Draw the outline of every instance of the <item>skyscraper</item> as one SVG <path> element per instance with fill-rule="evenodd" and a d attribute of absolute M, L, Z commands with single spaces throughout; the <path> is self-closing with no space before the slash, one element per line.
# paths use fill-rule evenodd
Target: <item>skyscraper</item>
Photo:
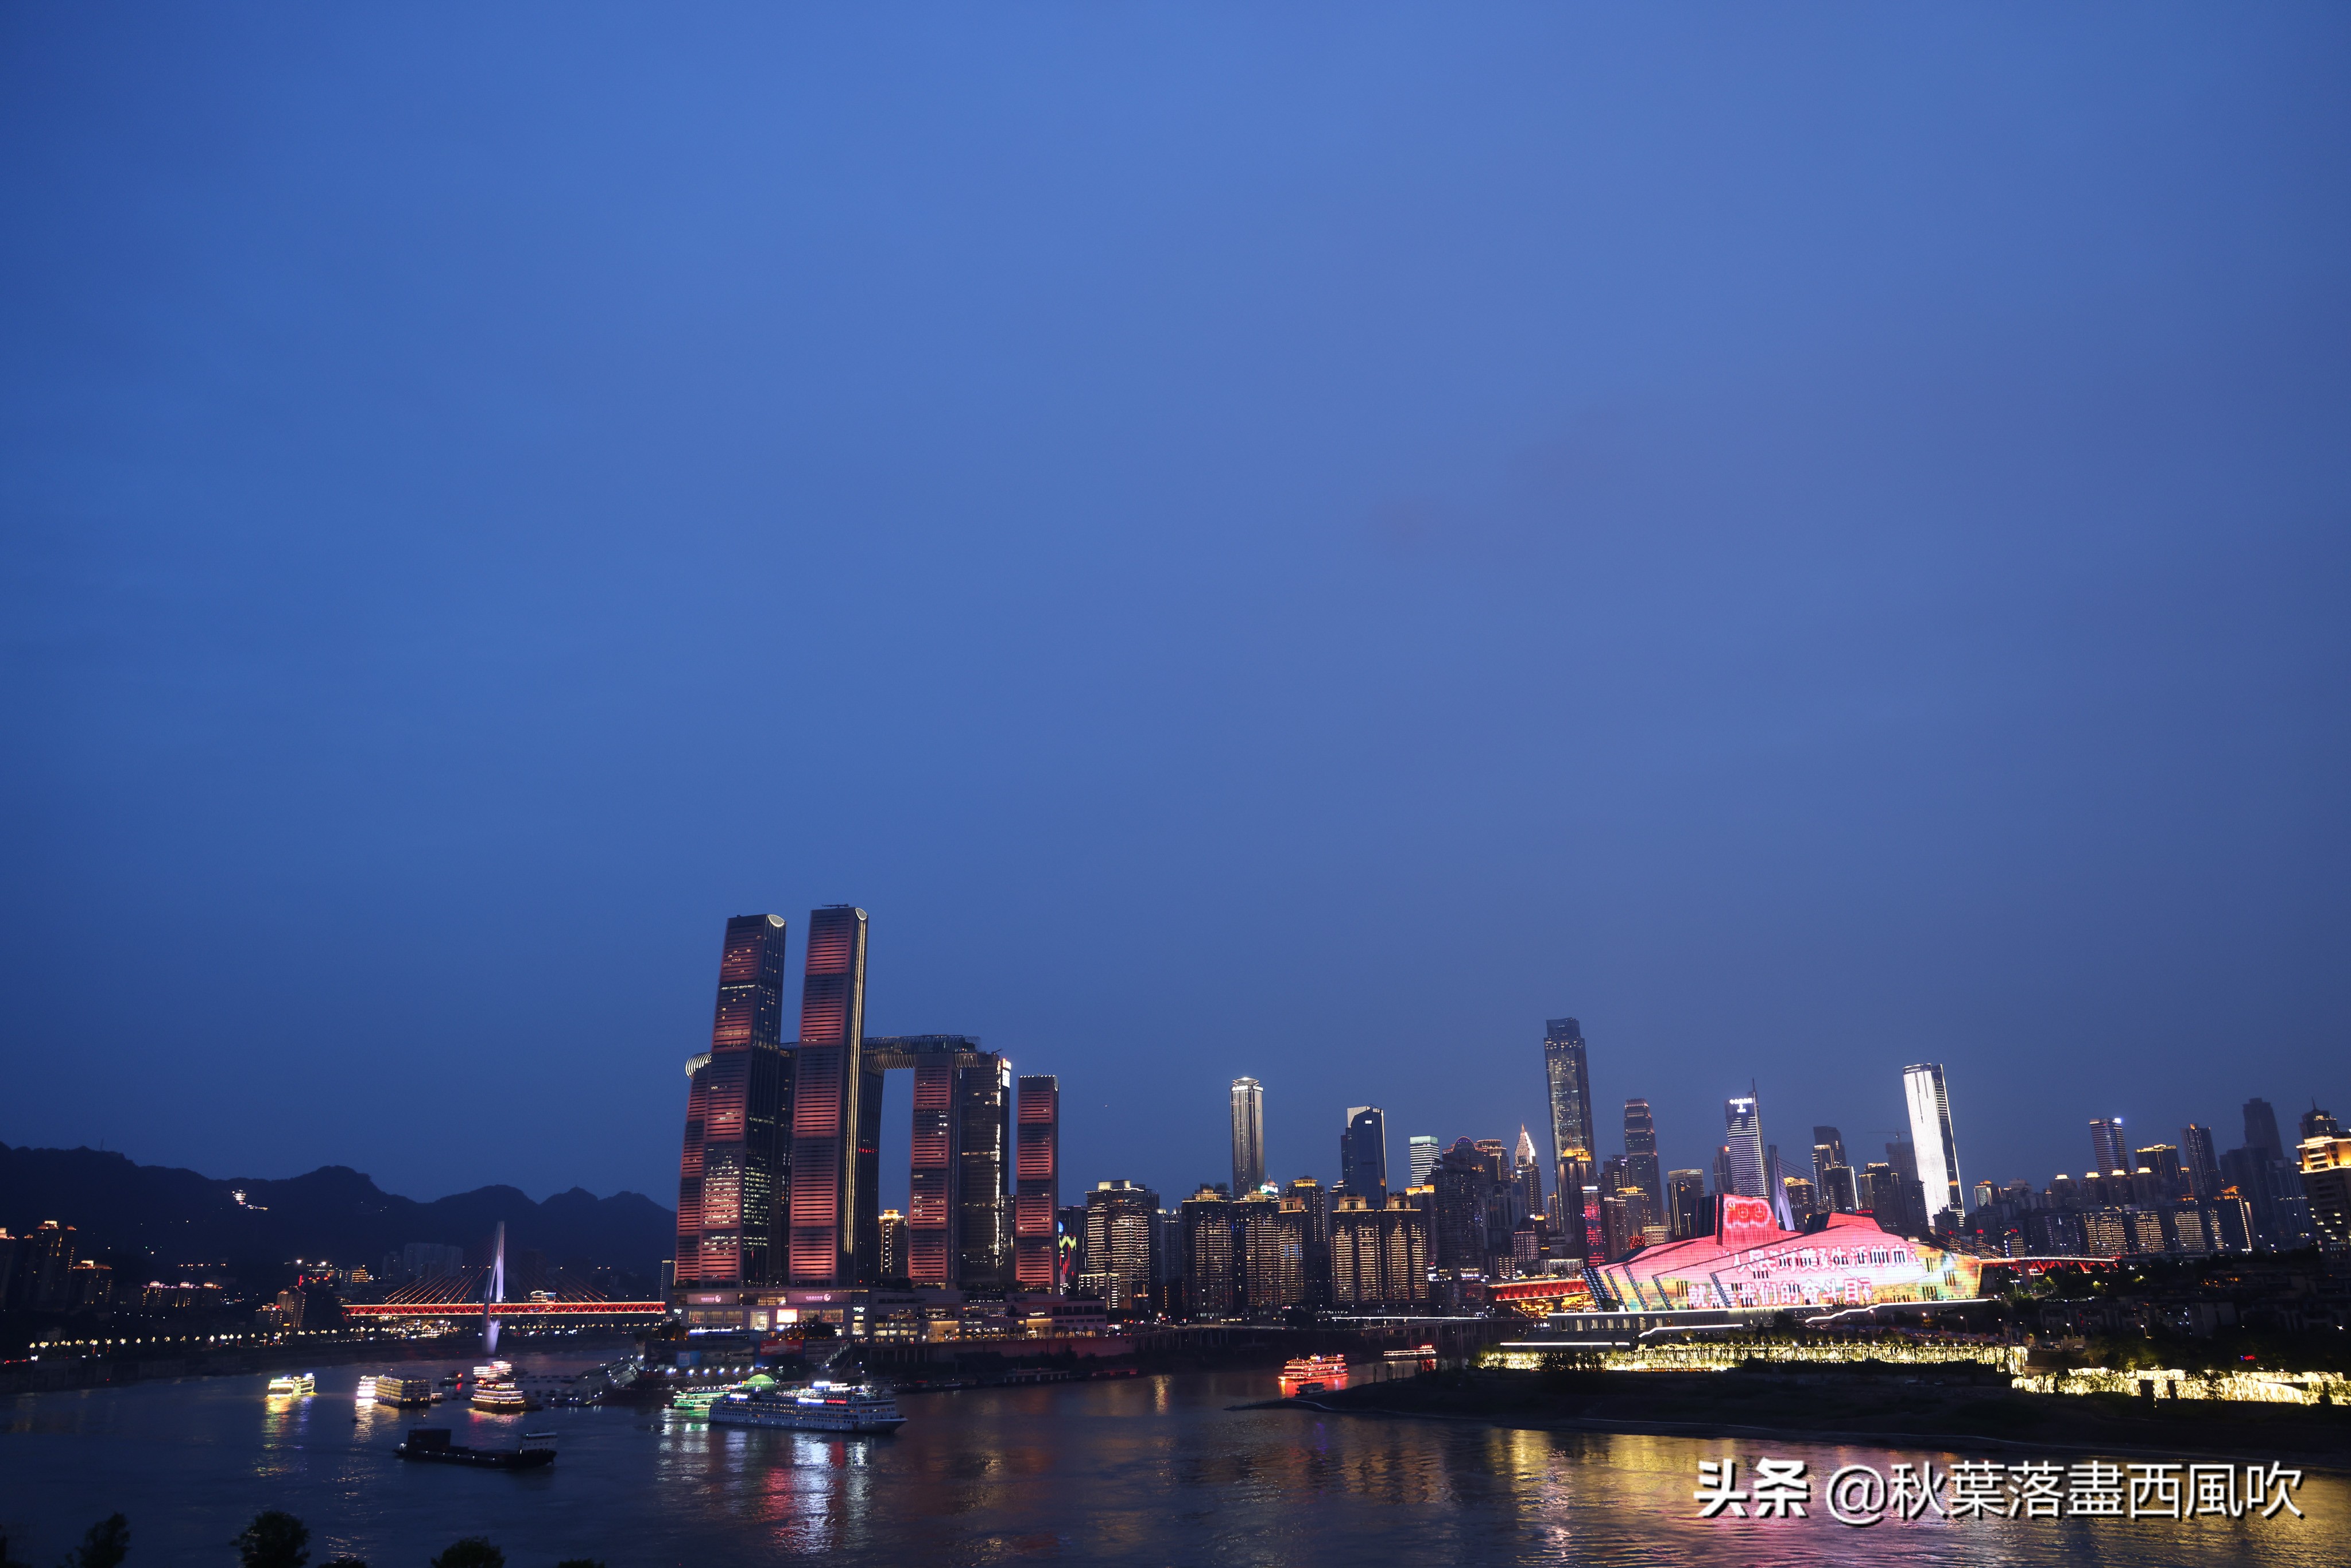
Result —
<path fill-rule="evenodd" d="M 2243 1106 L 2244 1146 L 2264 1152 L 2270 1160 L 2283 1162 L 2286 1158 L 2273 1110 L 2265 1099 L 2256 1097 L 2247 1101 Z"/>
<path fill-rule="evenodd" d="M 1966 1194 L 1956 1149 L 1944 1067 L 1940 1063 L 1914 1064 L 1905 1069 L 1904 1084 L 1920 1186 L 1925 1196 L 1927 1226 L 1941 1228 L 1943 1212 L 1950 1211 L 1953 1224 L 1966 1214 Z"/>
<path fill-rule="evenodd" d="M 1016 1165 L 1010 1063 L 967 1036 L 872 1037 L 863 1042 L 863 1059 L 877 1080 L 884 1070 L 911 1069 L 913 1081 L 906 1275 L 917 1286 L 985 1289 L 1007 1284 L 1013 1270 L 1012 1208 L 1006 1202 L 1007 1176 Z M 1058 1122 L 1052 1124 L 1054 1155 L 1058 1163 Z"/>
<path fill-rule="evenodd" d="M 784 1265 L 789 1149 L 787 1130 L 792 1109 L 794 1062 L 779 1041 L 786 922 L 777 915 L 732 917 L 726 926 L 710 1051 L 688 1061 L 689 1099 L 682 1150 L 675 1279 L 681 1283 L 764 1284 L 778 1281 Z"/>
<path fill-rule="evenodd" d="M 1057 1255 L 1058 1198 L 1058 1078 L 1050 1075 L 1025 1075 L 1019 1078 L 1016 1144 L 1016 1182 L 1013 1225 L 1014 1272 L 1019 1288 L 1026 1291 L 1058 1291 L 1061 1283 Z"/>
<path fill-rule="evenodd" d="M 1575 1018 L 1548 1019 L 1543 1045 L 1556 1168 L 1554 1186 L 1561 1198 L 1562 1226 L 1572 1251 L 1582 1253 L 1585 1227 L 1566 1195 L 1580 1194 L 1591 1183 L 1595 1145 L 1584 1040 Z"/>
<path fill-rule="evenodd" d="M 1206 1186 L 1179 1206 L 1182 1229 L 1186 1311 L 1194 1317 L 1230 1316 L 1240 1305 L 1239 1261 L 1235 1244 L 1234 1203 Z"/>
<path fill-rule="evenodd" d="M 1706 1217 L 1705 1178 L 1702 1172 L 1695 1169 L 1679 1169 L 1669 1172 L 1667 1179 L 1669 1197 L 1667 1218 L 1671 1240 L 1684 1240 L 1707 1233 L 1713 1228 Z"/>
<path fill-rule="evenodd" d="M 1666 1207 L 1656 1148 L 1656 1141 L 1650 1103 L 1646 1098 L 1628 1098 L 1625 1103 L 1623 1136 L 1625 1141 L 1626 1176 L 1632 1185 L 1649 1197 L 1651 1216 L 1662 1215 Z"/>
<path fill-rule="evenodd" d="M 1542 1179 L 1540 1162 L 1529 1131 L 1522 1125 L 1514 1154 L 1512 1176 L 1520 1190 L 1520 1214 L 1531 1218 L 1541 1217 L 1545 1213 Z"/>
<path fill-rule="evenodd" d="M 1232 1195 L 1236 1200 L 1248 1197 L 1264 1184 L 1262 1088 L 1258 1080 L 1248 1076 L 1234 1080 L 1230 1092 Z"/>
<path fill-rule="evenodd" d="M 2191 1124 L 2182 1129 L 2181 1155 L 2194 1196 L 2200 1200 L 2217 1200 L 2222 1188 L 2214 1141 L 2210 1127 Z"/>
<path fill-rule="evenodd" d="M 1731 1193 L 1740 1197 L 1767 1197 L 1765 1155 L 1760 1120 L 1760 1104 L 1756 1094 L 1728 1099 L 1725 1103 L 1726 1144 Z"/>
<path fill-rule="evenodd" d="M 791 1132 L 789 1273 L 793 1284 L 806 1286 L 848 1286 L 859 1283 L 859 1259 L 872 1260 L 879 1250 L 878 1206 L 862 1199 L 878 1182 L 880 1082 L 862 1064 L 867 915 L 862 909 L 836 904 L 813 911 L 806 956 L 802 1015 L 795 1061 Z M 861 1218 L 869 1216 L 873 1235 L 863 1237 Z"/>
<path fill-rule="evenodd" d="M 1438 1140 L 1434 1134 L 1414 1134 L 1408 1139 L 1409 1155 L 1410 1186 L 1422 1186 L 1427 1185 L 1430 1172 L 1434 1169 L 1441 1152 Z"/>
<path fill-rule="evenodd" d="M 1341 1154 L 1341 1181 L 1346 1190 L 1364 1198 L 1367 1206 L 1375 1209 L 1384 1207 L 1387 1191 L 1387 1171 L 1384 1112 L 1375 1106 L 1349 1107 L 1343 1134 Z"/>
<path fill-rule="evenodd" d="M 2094 1152 L 2094 1174 L 2103 1176 L 2117 1171 L 2128 1172 L 2123 1119 L 2118 1117 L 2094 1119 L 2090 1124 Z"/>
<path fill-rule="evenodd" d="M 1087 1197 L 1083 1271 L 1079 1280 L 1080 1288 L 1099 1294 L 1112 1310 L 1140 1309 L 1149 1302 L 1153 1249 L 1153 1228 L 1157 1217 L 1157 1194 L 1135 1182 L 1103 1181 Z"/>

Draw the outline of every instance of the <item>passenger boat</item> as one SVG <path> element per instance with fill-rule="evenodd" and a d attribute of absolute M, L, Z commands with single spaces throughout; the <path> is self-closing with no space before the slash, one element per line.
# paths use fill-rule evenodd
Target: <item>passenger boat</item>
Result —
<path fill-rule="evenodd" d="M 434 1396 L 431 1380 L 423 1376 L 402 1376 L 395 1375 L 379 1375 L 374 1381 L 374 1396 L 377 1402 L 396 1406 L 430 1406 Z"/>
<path fill-rule="evenodd" d="M 315 1394 L 315 1375 L 308 1372 L 297 1375 L 282 1375 L 271 1379 L 266 1390 L 266 1396 L 308 1396 Z"/>
<path fill-rule="evenodd" d="M 889 1392 L 877 1386 L 819 1380 L 801 1389 L 787 1387 L 757 1376 L 709 1403 L 706 1418 L 714 1425 L 763 1427 L 860 1435 L 893 1434 L 905 1420 Z"/>
<path fill-rule="evenodd" d="M 491 1468 L 528 1469 L 551 1465 L 556 1458 L 556 1434 L 550 1432 L 525 1433 L 517 1449 L 488 1449 L 454 1444 L 448 1428 L 414 1428 L 394 1451 L 402 1458 Z"/>
<path fill-rule="evenodd" d="M 1333 1386 L 1344 1386 L 1349 1369 L 1343 1355 L 1311 1355 L 1293 1359 L 1285 1364 L 1279 1379 L 1284 1393 L 1291 1396 L 1323 1392 Z"/>

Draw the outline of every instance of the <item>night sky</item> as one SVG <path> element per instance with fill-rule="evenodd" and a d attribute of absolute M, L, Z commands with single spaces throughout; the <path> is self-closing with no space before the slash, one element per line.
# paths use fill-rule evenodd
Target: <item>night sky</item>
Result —
<path fill-rule="evenodd" d="M 1870 1156 L 1901 1128 L 1900 1068 L 1945 1061 L 1966 1178 L 2081 1172 L 2099 1114 L 2151 1141 L 2201 1120 L 2234 1146 L 2245 1097 L 2351 1112 L 2351 10 L 2210 6 L 592 8 L 32 5 L 0 9 L 0 632 L 5 632 L 0 1138 L 263 1177 L 341 1162 L 419 1198 L 491 1182 L 674 1197 L 686 1055 L 705 1047 L 724 919 L 772 909 L 802 938 L 811 905 L 852 901 L 872 912 L 871 1032 L 965 1031 L 1064 1084 L 1064 1189 L 1130 1176 L 1174 1199 L 1227 1169 L 1226 1084 L 1263 1080 L 1272 1173 L 1332 1176 L 1344 1107 L 1384 1105 L 1392 1135 L 1544 1137 L 1543 1020 L 1582 1019 L 1606 1145 L 1624 1096 L 1650 1097 L 1669 1166 L 1708 1163 L 1727 1095 L 1761 1084 L 1767 1136 L 1800 1165 L 1818 1120 Z M 904 1085 L 893 1084 L 890 1187 L 904 1193 Z"/>

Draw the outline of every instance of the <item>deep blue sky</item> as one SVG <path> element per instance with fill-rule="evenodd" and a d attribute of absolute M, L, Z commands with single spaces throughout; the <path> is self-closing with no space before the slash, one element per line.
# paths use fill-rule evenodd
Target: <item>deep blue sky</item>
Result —
<path fill-rule="evenodd" d="M 1825 1120 L 1872 1149 L 1900 1124 L 1899 1068 L 1946 1061 L 1968 1178 L 2082 1169 L 2094 1114 L 2168 1137 L 2196 1118 L 2234 1145 L 2246 1096 L 2350 1109 L 2351 715 L 2351 13 L 2341 7 L 840 7 L 600 11 L 11 5 L 0 20 L 0 520 L 5 521 L 0 1137 L 265 1176 L 342 1161 L 423 1198 L 490 1181 L 674 1195 L 684 1056 L 705 1044 L 724 917 L 837 902 L 872 912 L 871 1029 L 970 1031 L 1065 1084 L 1067 1186 L 1126 1176 L 1179 1191 L 1225 1171 L 1225 1084 L 1264 1080 L 1272 1168 L 1332 1176 L 1343 1107 L 1384 1104 L 1394 1137 L 1540 1134 L 1542 1020 L 1582 1018 L 1602 1112 L 1646 1093 L 1671 1164 L 1705 1163 L 1725 1095 L 1761 1082 L 1768 1134 L 1793 1151 Z"/>

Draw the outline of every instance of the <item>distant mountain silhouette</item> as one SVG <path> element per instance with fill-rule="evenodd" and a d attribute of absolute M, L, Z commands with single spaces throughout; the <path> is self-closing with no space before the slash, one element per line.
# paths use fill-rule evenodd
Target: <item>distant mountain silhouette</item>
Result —
<path fill-rule="evenodd" d="M 334 1165 L 285 1180 L 212 1178 L 186 1169 L 136 1165 L 120 1153 L 0 1146 L 0 1224 L 15 1234 L 49 1219 L 76 1227 L 81 1254 L 108 1250 L 148 1252 L 156 1265 L 315 1260 L 372 1266 L 412 1240 L 455 1245 L 477 1254 L 499 1220 L 507 1224 L 509 1253 L 535 1248 L 554 1266 L 577 1259 L 651 1274 L 674 1246 L 675 1214 L 643 1195 L 626 1191 L 601 1199 L 577 1186 L 538 1204 L 511 1186 L 494 1186 L 423 1203 L 381 1191 L 367 1175 Z"/>

